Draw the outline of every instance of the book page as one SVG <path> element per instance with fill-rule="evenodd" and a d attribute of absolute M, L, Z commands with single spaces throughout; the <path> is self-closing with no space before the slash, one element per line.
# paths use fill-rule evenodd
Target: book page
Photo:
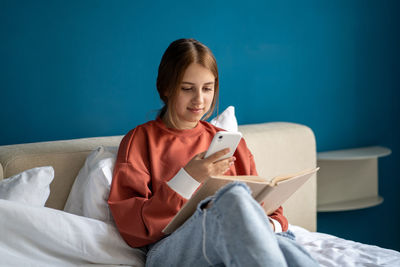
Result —
<path fill-rule="evenodd" d="M 267 178 L 259 176 L 244 175 L 232 176 L 227 176 L 221 175 L 223 176 L 212 176 L 213 179 L 219 179 L 235 181 L 251 182 L 256 183 L 262 183 L 264 184 L 269 183 L 273 180 L 273 176 L 272 178 Z"/>
<path fill-rule="evenodd" d="M 270 178 L 266 178 L 258 176 L 213 176 L 212 179 L 220 179 L 232 181 L 238 181 L 245 182 L 250 189 L 251 189 L 252 195 L 255 198 L 264 188 L 265 187 L 270 184 L 270 182 L 274 179 Z"/>
<path fill-rule="evenodd" d="M 313 175 L 314 175 L 317 170 L 317 168 L 310 173 L 304 174 L 284 180 L 279 182 L 274 186 L 268 186 L 258 193 L 258 195 L 254 198 L 259 202 L 264 202 L 264 209 L 269 216 L 272 213 L 278 208 L 295 192 Z"/>
<path fill-rule="evenodd" d="M 305 175 L 310 173 L 314 173 L 318 171 L 319 169 L 319 167 L 316 167 L 318 168 L 314 168 L 305 170 L 299 172 L 286 175 L 278 176 L 274 177 L 271 181 L 271 185 L 274 186 L 279 182 L 298 177 L 299 176 Z"/>

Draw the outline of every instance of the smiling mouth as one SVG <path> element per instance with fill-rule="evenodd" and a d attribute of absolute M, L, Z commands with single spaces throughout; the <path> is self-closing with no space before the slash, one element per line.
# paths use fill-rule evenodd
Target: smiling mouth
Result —
<path fill-rule="evenodd" d="M 201 108 L 188 108 L 188 110 L 194 113 L 199 113 L 203 111 L 205 109 Z"/>

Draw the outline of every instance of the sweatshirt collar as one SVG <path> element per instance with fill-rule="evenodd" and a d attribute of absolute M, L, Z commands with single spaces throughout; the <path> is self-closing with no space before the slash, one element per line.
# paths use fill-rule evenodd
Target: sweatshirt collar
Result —
<path fill-rule="evenodd" d="M 160 117 L 157 117 L 156 121 L 156 125 L 163 130 L 175 135 L 180 136 L 192 136 L 197 135 L 202 133 L 204 128 L 203 124 L 204 122 L 203 121 L 199 121 L 199 123 L 194 128 L 190 129 L 183 129 L 183 130 L 171 128 L 167 128 L 167 127 Z"/>

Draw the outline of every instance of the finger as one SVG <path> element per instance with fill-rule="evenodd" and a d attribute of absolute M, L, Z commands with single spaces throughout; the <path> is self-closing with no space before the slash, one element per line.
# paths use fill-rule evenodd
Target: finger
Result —
<path fill-rule="evenodd" d="M 217 160 L 213 163 L 217 163 L 225 161 L 226 162 L 230 164 L 231 162 L 233 165 L 234 161 L 235 163 L 236 157 L 232 156 L 232 157 L 225 158 L 223 159 Z"/>
<path fill-rule="evenodd" d="M 230 167 L 230 166 L 234 164 L 236 159 L 235 157 L 229 157 L 229 158 L 218 160 L 212 163 L 215 164 L 224 164 L 224 166 L 228 166 L 228 170 Z"/>
<path fill-rule="evenodd" d="M 213 164 L 215 169 L 215 173 L 217 173 L 217 175 L 222 175 L 229 171 L 234 163 L 233 161 L 231 162 L 230 162 L 227 160 L 222 160 Z"/>
<path fill-rule="evenodd" d="M 203 159 L 206 153 L 206 151 L 205 151 L 203 152 L 202 152 L 196 155 L 196 157 L 201 158 L 199 159 Z"/>
<path fill-rule="evenodd" d="M 229 148 L 225 148 L 225 149 L 219 151 L 214 153 L 215 154 L 210 155 L 206 160 L 209 162 L 214 162 L 216 161 L 223 156 L 229 153 L 230 149 Z"/>
<path fill-rule="evenodd" d="M 231 169 L 229 167 L 226 169 L 225 170 L 223 173 L 224 175 Z"/>

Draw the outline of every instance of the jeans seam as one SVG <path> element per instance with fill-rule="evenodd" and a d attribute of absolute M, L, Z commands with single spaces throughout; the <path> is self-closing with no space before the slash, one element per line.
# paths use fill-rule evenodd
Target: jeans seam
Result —
<path fill-rule="evenodd" d="M 203 255 L 205 259 L 211 267 L 213 265 L 208 257 L 206 253 L 206 226 L 207 210 L 204 210 L 203 214 L 202 223 L 203 232 L 202 249 Z"/>

